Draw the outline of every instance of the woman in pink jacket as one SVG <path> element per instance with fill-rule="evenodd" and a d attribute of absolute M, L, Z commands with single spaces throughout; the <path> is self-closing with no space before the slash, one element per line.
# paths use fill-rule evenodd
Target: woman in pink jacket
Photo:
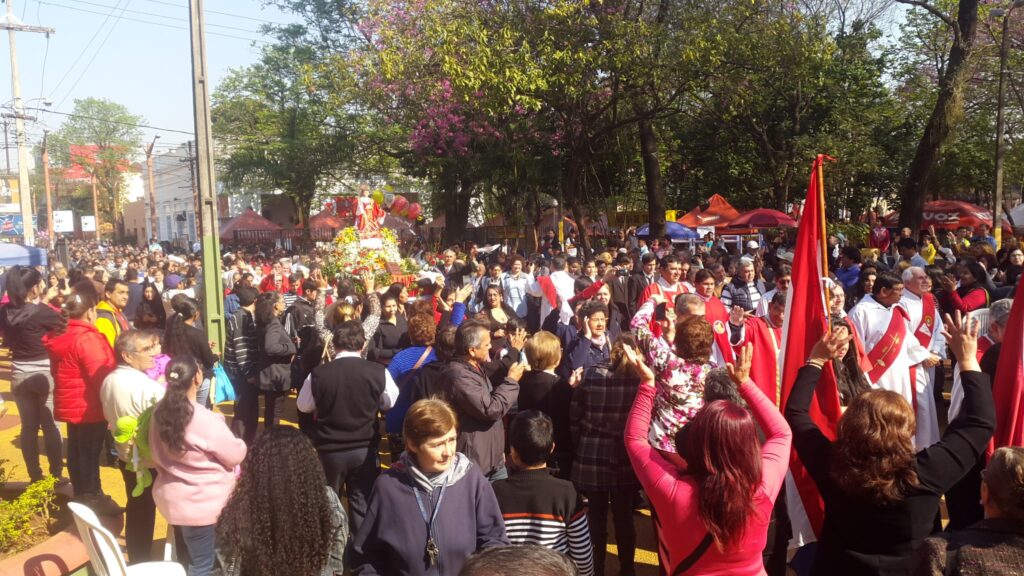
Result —
<path fill-rule="evenodd" d="M 169 362 L 166 369 L 167 390 L 165 396 L 155 407 L 148 436 L 152 462 L 157 471 L 152 493 L 157 508 L 175 530 L 176 540 L 180 544 L 179 557 L 185 565 L 189 576 L 207 576 L 213 570 L 215 559 L 215 529 L 217 520 L 232 492 L 235 482 L 235 469 L 246 456 L 246 444 L 233 435 L 222 417 L 196 402 L 196 393 L 203 379 L 201 368 L 196 359 L 190 356 L 177 356 Z"/>
<path fill-rule="evenodd" d="M 626 447 L 637 476 L 651 501 L 658 519 L 659 557 L 665 573 L 752 575 L 766 574 L 761 560 L 772 509 L 788 469 L 792 433 L 779 411 L 748 378 L 753 348 L 749 344 L 740 351 L 735 365 L 728 365 L 729 374 L 754 416 L 732 402 L 719 400 L 706 404 L 676 436 L 677 450 L 687 466 L 685 470 L 678 468 L 651 446 L 648 439 L 655 389 L 653 372 L 632 354 L 632 361 L 644 381 L 637 393 L 626 427 Z M 767 437 L 762 447 L 758 441 L 755 420 Z"/>

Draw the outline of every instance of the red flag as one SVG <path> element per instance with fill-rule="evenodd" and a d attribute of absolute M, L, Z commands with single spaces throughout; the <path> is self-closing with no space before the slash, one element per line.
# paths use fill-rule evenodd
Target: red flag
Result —
<path fill-rule="evenodd" d="M 782 407 L 784 411 L 799 369 L 804 365 L 812 348 L 828 330 L 828 310 L 822 279 L 827 272 L 823 185 L 821 172 L 823 162 L 828 156 L 818 155 L 813 165 L 806 201 L 803 206 L 792 268 L 792 283 L 787 296 L 787 305 L 782 337 L 782 352 L 780 359 Z M 826 364 L 810 407 L 810 415 L 827 437 L 834 440 L 837 425 L 841 414 L 839 396 L 831 366 Z M 791 459 L 791 473 L 808 519 L 815 534 L 820 534 L 824 515 L 823 502 L 812 479 L 800 463 L 794 449 Z"/>
<path fill-rule="evenodd" d="M 988 450 L 989 457 L 996 448 L 1007 446 L 1024 446 L 1024 287 L 1024 281 L 1017 285 L 1016 293 L 1002 342 L 994 380 L 992 384 L 992 391 L 996 409 L 996 425 L 994 434 Z"/>

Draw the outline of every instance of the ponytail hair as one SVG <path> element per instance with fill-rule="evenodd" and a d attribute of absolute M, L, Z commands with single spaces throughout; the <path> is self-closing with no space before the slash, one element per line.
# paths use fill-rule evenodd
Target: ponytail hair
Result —
<path fill-rule="evenodd" d="M 172 358 L 166 367 L 167 390 L 165 395 L 155 407 L 152 417 L 155 429 L 161 441 L 174 453 L 185 453 L 185 429 L 192 419 L 194 409 L 187 395 L 199 370 L 197 359 L 189 355 L 180 355 Z"/>
<path fill-rule="evenodd" d="M 40 284 L 42 280 L 42 276 L 40 272 L 34 268 L 21 266 L 13 266 L 6 274 L 5 286 L 7 294 L 11 301 L 17 308 L 25 305 L 28 294 L 32 289 Z"/>
<path fill-rule="evenodd" d="M 165 353 L 172 356 L 189 354 L 190 350 L 187 338 L 185 320 L 194 318 L 199 308 L 197 301 L 184 294 L 177 294 L 171 300 L 171 308 L 175 313 L 167 321 L 163 347 Z"/>
<path fill-rule="evenodd" d="M 90 294 L 77 291 L 72 291 L 67 297 L 64 302 L 61 309 L 61 317 L 64 321 L 63 325 L 54 330 L 54 334 L 61 334 L 65 332 L 68 319 L 83 319 L 97 304 L 97 300 Z"/>

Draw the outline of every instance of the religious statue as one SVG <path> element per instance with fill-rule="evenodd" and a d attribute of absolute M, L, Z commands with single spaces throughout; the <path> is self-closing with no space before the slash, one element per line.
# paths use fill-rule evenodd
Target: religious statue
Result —
<path fill-rule="evenodd" d="M 366 239 L 379 237 L 380 228 L 384 221 L 385 213 L 383 209 L 370 195 L 369 188 L 364 185 L 360 191 L 356 204 L 355 213 L 355 224 L 361 238 Z"/>

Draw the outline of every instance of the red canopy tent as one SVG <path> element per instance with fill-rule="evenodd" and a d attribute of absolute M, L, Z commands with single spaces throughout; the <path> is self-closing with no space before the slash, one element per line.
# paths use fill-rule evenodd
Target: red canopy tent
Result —
<path fill-rule="evenodd" d="M 229 242 L 235 241 L 235 231 L 273 232 L 283 230 L 280 226 L 260 215 L 250 208 L 238 216 L 232 219 L 220 227 L 220 240 Z"/>
<path fill-rule="evenodd" d="M 925 203 L 921 225 L 923 227 L 933 226 L 938 229 L 955 229 L 961 227 L 973 227 L 981 224 L 992 225 L 993 218 L 990 210 L 968 202 L 949 200 L 940 200 Z M 890 227 L 898 226 L 899 212 L 892 212 L 883 218 L 884 225 Z M 1004 230 L 1009 230 L 1004 221 Z"/>
<path fill-rule="evenodd" d="M 345 219 L 333 214 L 328 210 L 324 210 L 310 218 L 308 222 L 310 229 L 326 229 L 337 230 L 353 224 L 350 218 L 346 224 Z"/>
<path fill-rule="evenodd" d="M 759 208 L 745 213 L 728 223 L 728 228 L 765 228 L 788 227 L 795 227 L 797 224 L 795 220 L 784 213 L 775 210 L 763 208 Z"/>
<path fill-rule="evenodd" d="M 740 213 L 719 194 L 713 194 L 709 200 L 709 205 L 707 209 L 702 211 L 697 207 L 690 211 L 677 220 L 678 223 L 691 228 L 699 227 L 724 226 L 734 219 L 740 216 Z"/>

